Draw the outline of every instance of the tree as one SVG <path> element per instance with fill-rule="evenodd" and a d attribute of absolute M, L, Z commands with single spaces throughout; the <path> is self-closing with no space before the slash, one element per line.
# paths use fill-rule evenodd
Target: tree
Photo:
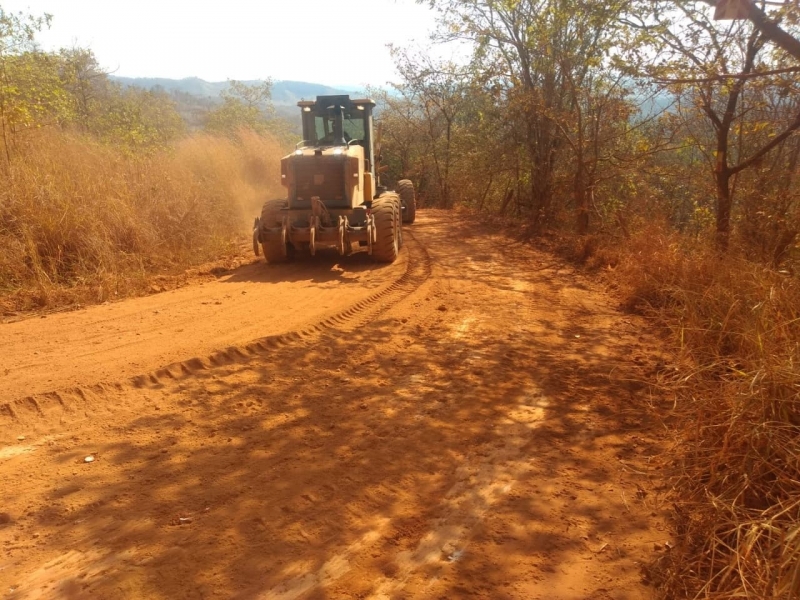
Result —
<path fill-rule="evenodd" d="M 588 230 L 588 199 L 592 182 L 585 176 L 584 146 L 593 142 L 583 137 L 598 129 L 581 127 L 581 142 L 566 140 L 564 124 L 588 116 L 585 90 L 592 87 L 611 68 L 610 55 L 628 43 L 620 17 L 629 3 L 618 0 L 602 3 L 579 0 L 430 0 L 429 4 L 439 10 L 443 40 L 458 40 L 472 42 L 474 50 L 473 68 L 484 66 L 483 79 L 494 87 L 503 89 L 510 118 L 518 120 L 522 142 L 527 153 L 527 197 L 529 208 L 538 226 L 552 221 L 559 207 L 553 203 L 559 157 L 568 147 L 579 154 L 574 164 L 577 170 L 574 174 L 576 226 L 581 233 Z"/>
<path fill-rule="evenodd" d="M 102 70 L 92 51 L 84 48 L 75 47 L 70 49 L 62 49 L 59 53 L 61 64 L 61 75 L 62 83 L 72 100 L 73 120 L 83 131 L 91 131 L 93 122 L 100 104 L 106 102 L 115 90 L 110 83 L 106 72 Z"/>
<path fill-rule="evenodd" d="M 696 106 L 707 119 L 713 131 L 712 141 L 706 142 L 697 138 L 703 150 L 712 159 L 716 196 L 716 233 L 718 247 L 723 250 L 728 247 L 731 229 L 735 176 L 758 163 L 770 152 L 787 140 L 800 126 L 800 111 L 782 121 L 763 123 L 754 130 L 770 129 L 771 134 L 767 140 L 760 136 L 754 136 L 753 107 L 743 103 L 745 89 L 757 87 L 762 94 L 767 86 L 772 86 L 772 92 L 766 92 L 767 96 L 782 88 L 788 93 L 793 93 L 791 83 L 778 75 L 754 80 L 753 75 L 774 69 L 776 56 L 764 52 L 766 39 L 762 31 L 745 21 L 723 25 L 713 22 L 707 12 L 682 2 L 676 12 L 672 2 L 651 2 L 646 5 L 651 11 L 636 25 L 647 33 L 651 50 L 657 58 L 648 73 L 660 80 L 680 86 L 675 90 L 686 99 L 688 104 Z"/>
<path fill-rule="evenodd" d="M 248 85 L 240 81 L 230 80 L 228 88 L 222 94 L 222 102 L 220 106 L 208 112 L 205 118 L 205 128 L 210 132 L 234 135 L 239 128 L 247 128 L 260 133 L 265 133 L 269 131 L 271 122 L 274 118 L 274 110 L 271 100 L 272 81 L 268 79 L 258 84 Z"/>
<path fill-rule="evenodd" d="M 12 150 L 18 134 L 26 129 L 40 125 L 47 118 L 57 118 L 65 109 L 63 91 L 60 86 L 57 63 L 52 56 L 39 51 L 35 41 L 35 34 L 51 24 L 51 16 L 47 14 L 37 17 L 20 13 L 12 13 L 0 8 L 0 131 L 6 163 L 10 163 Z"/>
<path fill-rule="evenodd" d="M 416 133 L 424 138 L 432 162 L 439 201 L 444 209 L 452 206 L 452 171 L 454 159 L 454 130 L 457 125 L 457 121 L 465 107 L 469 84 L 468 73 L 451 63 L 438 63 L 429 57 L 423 56 L 412 56 L 409 52 L 393 48 L 392 53 L 399 71 L 403 79 L 403 83 L 396 86 L 405 101 L 416 109 L 417 119 Z M 387 102 L 391 104 L 392 100 L 387 98 Z"/>
<path fill-rule="evenodd" d="M 133 149 L 151 149 L 164 146 L 185 132 L 185 125 L 178 112 L 174 101 L 164 92 L 150 91 L 132 87 L 124 89 L 116 85 L 111 85 L 109 95 L 93 111 L 89 124 L 90 132 L 109 143 L 120 144 Z"/>

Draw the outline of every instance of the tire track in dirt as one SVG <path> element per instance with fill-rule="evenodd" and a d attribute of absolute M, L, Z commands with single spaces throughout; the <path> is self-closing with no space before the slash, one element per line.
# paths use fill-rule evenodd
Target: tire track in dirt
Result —
<path fill-rule="evenodd" d="M 405 272 L 394 282 L 382 290 L 355 304 L 351 307 L 319 322 L 294 331 L 258 339 L 241 346 L 233 346 L 214 353 L 204 358 L 197 357 L 169 365 L 152 372 L 132 378 L 128 384 L 138 388 L 158 386 L 166 379 L 177 380 L 196 372 L 234 363 L 246 362 L 250 358 L 263 355 L 287 345 L 314 341 L 322 334 L 357 327 L 369 321 L 373 314 L 391 307 L 418 288 L 431 275 L 431 260 L 425 247 L 406 231 L 404 235 L 414 240 Z"/>
<path fill-rule="evenodd" d="M 253 358 L 266 355 L 288 345 L 316 342 L 319 337 L 338 330 L 347 331 L 367 323 L 377 313 L 391 307 L 415 290 L 430 277 L 432 268 L 431 259 L 425 247 L 407 229 L 404 233 L 404 244 L 410 255 L 406 263 L 406 270 L 394 282 L 350 307 L 319 322 L 296 330 L 254 340 L 242 345 L 232 346 L 203 357 L 194 357 L 166 365 L 153 371 L 135 376 L 124 382 L 103 383 L 84 387 L 74 387 L 40 394 L 30 395 L 20 399 L 0 404 L 0 426 L 4 418 L 12 420 L 18 425 L 24 425 L 43 418 L 52 418 L 59 413 L 79 413 L 84 406 L 100 404 L 108 391 L 120 392 L 128 387 L 139 388 L 161 388 L 166 381 L 178 381 L 220 367 L 249 361 Z"/>

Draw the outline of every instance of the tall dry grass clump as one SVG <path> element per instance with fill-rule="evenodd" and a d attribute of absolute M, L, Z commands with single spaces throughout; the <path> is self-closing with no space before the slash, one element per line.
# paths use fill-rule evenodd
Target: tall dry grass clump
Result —
<path fill-rule="evenodd" d="M 43 131 L 20 146 L 18 153 L 0 176 L 0 296 L 6 305 L 22 309 L 74 300 L 99 301 L 140 291 L 152 274 L 173 271 L 217 257 L 231 248 L 247 228 L 254 207 L 279 189 L 278 165 L 281 149 L 276 141 L 244 131 L 235 139 L 203 135 L 185 138 L 171 147 L 144 153 L 105 144 L 86 136 L 59 131 Z"/>
<path fill-rule="evenodd" d="M 665 598 L 800 598 L 800 281 L 794 276 L 773 271 L 739 256 L 720 256 L 704 244 L 653 228 L 632 239 L 615 270 L 630 299 L 671 328 L 682 358 L 680 368 L 661 382 L 675 394 L 678 439 L 675 467 L 677 546 L 656 565 Z"/>

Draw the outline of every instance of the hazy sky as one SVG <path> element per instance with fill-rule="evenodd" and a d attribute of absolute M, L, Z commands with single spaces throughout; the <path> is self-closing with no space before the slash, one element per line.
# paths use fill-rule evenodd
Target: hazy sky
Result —
<path fill-rule="evenodd" d="M 103 67 L 118 75 L 178 78 L 195 76 L 211 81 L 267 78 L 297 80 L 333 85 L 358 86 L 365 84 L 381 85 L 396 78 L 386 43 L 425 45 L 434 24 L 433 12 L 411 0 L 369 0 L 342 2 L 329 0 L 0 0 L 0 6 L 8 11 L 22 11 L 34 14 L 49 13 L 54 17 L 51 29 L 38 37 L 45 50 L 76 45 L 91 48 Z"/>

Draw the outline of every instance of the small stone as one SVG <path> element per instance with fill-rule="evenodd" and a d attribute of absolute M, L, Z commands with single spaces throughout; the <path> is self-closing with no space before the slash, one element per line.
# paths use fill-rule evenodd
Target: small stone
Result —
<path fill-rule="evenodd" d="M 463 555 L 464 551 L 463 549 L 460 549 L 455 551 L 446 558 L 450 562 L 455 562 L 459 560 Z"/>
<path fill-rule="evenodd" d="M 438 311 L 444 312 L 448 310 L 446 306 L 443 303 L 441 306 L 440 304 L 437 308 Z"/>
<path fill-rule="evenodd" d="M 19 441 L 23 441 L 27 438 L 23 435 L 21 435 L 17 437 L 18 442 Z"/>
<path fill-rule="evenodd" d="M 0 512 L 0 525 L 5 525 L 11 523 L 13 520 L 10 514 L 8 513 Z"/>
<path fill-rule="evenodd" d="M 93 455 L 89 455 L 84 458 L 84 461 L 85 463 L 89 463 L 94 462 L 95 458 Z"/>
<path fill-rule="evenodd" d="M 362 403 L 359 405 L 361 409 L 366 410 L 368 409 L 368 405 L 366 403 Z"/>

